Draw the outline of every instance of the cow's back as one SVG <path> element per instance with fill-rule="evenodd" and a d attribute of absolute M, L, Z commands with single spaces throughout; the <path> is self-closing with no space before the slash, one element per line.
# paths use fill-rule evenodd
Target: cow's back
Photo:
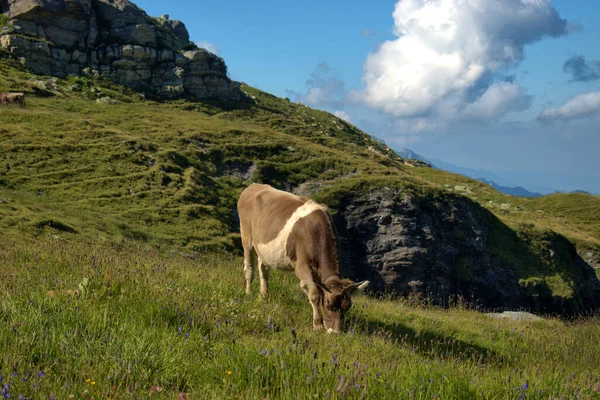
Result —
<path fill-rule="evenodd" d="M 250 239 L 253 245 L 269 243 L 274 240 L 296 210 L 308 201 L 306 198 L 297 196 L 292 194 L 275 189 L 268 185 L 258 184 L 253 184 L 242 192 L 238 202 L 238 211 L 242 233 L 242 235 Z"/>

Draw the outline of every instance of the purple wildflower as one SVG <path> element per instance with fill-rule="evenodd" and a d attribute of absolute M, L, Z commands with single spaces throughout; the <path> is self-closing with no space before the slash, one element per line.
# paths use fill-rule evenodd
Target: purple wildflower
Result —
<path fill-rule="evenodd" d="M 526 382 L 523 387 L 524 387 L 525 390 L 528 390 L 529 386 L 527 382 Z"/>
<path fill-rule="evenodd" d="M 9 384 L 5 384 L 1 392 L 2 396 L 6 399 L 11 398 L 11 396 L 8 392 L 10 388 Z"/>
<path fill-rule="evenodd" d="M 44 378 L 45 376 L 45 375 L 42 371 L 38 371 L 38 373 L 37 373 L 40 378 Z"/>
<path fill-rule="evenodd" d="M 267 351 L 263 349 L 261 351 L 260 349 L 260 353 L 263 355 L 266 355 L 267 353 Z"/>

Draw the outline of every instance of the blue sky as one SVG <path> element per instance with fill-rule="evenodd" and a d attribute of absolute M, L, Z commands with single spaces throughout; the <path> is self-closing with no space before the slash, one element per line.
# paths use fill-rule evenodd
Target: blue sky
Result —
<path fill-rule="evenodd" d="M 186 24 L 192 40 L 216 52 L 225 59 L 231 77 L 281 97 L 287 97 L 337 114 L 398 149 L 408 147 L 429 158 L 436 158 L 464 167 L 494 171 L 531 190 L 551 188 L 567 191 L 581 189 L 600 194 L 600 0 L 438 0 L 266 1 L 225 0 L 216 2 L 137 0 L 136 4 L 155 17 L 165 14 Z"/>

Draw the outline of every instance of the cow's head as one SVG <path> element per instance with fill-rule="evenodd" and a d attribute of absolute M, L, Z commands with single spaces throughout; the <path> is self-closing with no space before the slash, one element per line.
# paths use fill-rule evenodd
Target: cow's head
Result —
<path fill-rule="evenodd" d="M 328 333 L 340 333 L 345 313 L 352 307 L 351 295 L 361 292 L 369 285 L 369 281 L 355 283 L 348 279 L 331 281 L 326 284 L 317 284 L 323 290 L 322 304 L 323 324 Z"/>

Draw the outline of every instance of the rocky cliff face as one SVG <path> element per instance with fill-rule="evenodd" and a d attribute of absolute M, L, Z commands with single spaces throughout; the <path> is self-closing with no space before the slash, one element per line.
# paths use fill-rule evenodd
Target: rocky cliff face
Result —
<path fill-rule="evenodd" d="M 0 31 L 0 45 L 11 52 L 36 73 L 61 77 L 73 75 L 98 74 L 121 84 L 161 96 L 171 98 L 185 95 L 223 100 L 241 100 L 245 97 L 238 83 L 227 78 L 227 69 L 223 59 L 203 49 L 199 49 L 190 41 L 186 27 L 182 22 L 169 20 L 168 16 L 153 18 L 127 0 L 0 0 L 0 11 L 8 17 L 8 25 Z"/>
<path fill-rule="evenodd" d="M 380 188 L 365 194 L 349 194 L 341 201 L 334 219 L 340 241 L 340 251 L 344 274 L 355 279 L 371 279 L 375 292 L 390 292 L 432 299 L 439 304 L 447 304 L 448 299 L 460 295 L 468 302 L 490 309 L 528 308 L 541 311 L 565 313 L 580 311 L 600 301 L 600 285 L 592 268 L 584 262 L 569 241 L 555 234 L 538 242 L 549 243 L 543 255 L 532 254 L 522 239 L 487 210 L 465 197 L 422 198 L 396 188 Z M 505 250 L 549 270 L 536 271 L 537 275 L 570 274 L 573 294 L 570 300 L 554 298 L 544 278 L 527 280 L 527 272 L 517 265 L 497 255 L 493 244 L 501 236 L 502 246 L 511 246 Z"/>

